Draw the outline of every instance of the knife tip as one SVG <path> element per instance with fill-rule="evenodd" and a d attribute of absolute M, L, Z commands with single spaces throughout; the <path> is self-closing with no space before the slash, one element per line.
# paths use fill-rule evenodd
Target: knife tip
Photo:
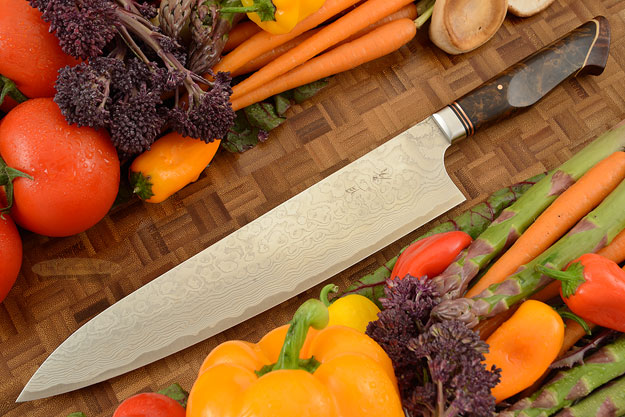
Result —
<path fill-rule="evenodd" d="M 24 388 L 15 401 L 17 403 L 25 402 L 28 401 L 36 399 L 37 398 L 32 398 L 31 393 L 26 390 L 26 388 Z"/>

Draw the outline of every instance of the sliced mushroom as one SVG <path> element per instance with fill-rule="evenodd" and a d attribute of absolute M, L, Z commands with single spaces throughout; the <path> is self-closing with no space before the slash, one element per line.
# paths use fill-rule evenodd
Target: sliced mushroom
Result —
<path fill-rule="evenodd" d="M 542 11 L 552 4 L 554 0 L 509 0 L 508 11 L 513 14 L 520 17 L 528 17 L 538 13 Z"/>
<path fill-rule="evenodd" d="M 451 54 L 458 54 L 467 52 L 477 48 L 487 42 L 497 31 L 504 21 L 508 7 L 508 0 L 437 0 L 434 7 L 429 31 L 432 42 L 445 51 Z"/>

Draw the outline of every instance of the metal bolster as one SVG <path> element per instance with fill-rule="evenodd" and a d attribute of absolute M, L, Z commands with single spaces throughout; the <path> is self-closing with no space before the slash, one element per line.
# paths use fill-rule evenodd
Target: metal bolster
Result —
<path fill-rule="evenodd" d="M 444 133 L 448 140 L 452 143 L 462 138 L 466 137 L 468 133 L 460 118 L 459 118 L 449 106 L 447 106 L 438 112 L 433 114 L 433 118 L 439 127 Z"/>

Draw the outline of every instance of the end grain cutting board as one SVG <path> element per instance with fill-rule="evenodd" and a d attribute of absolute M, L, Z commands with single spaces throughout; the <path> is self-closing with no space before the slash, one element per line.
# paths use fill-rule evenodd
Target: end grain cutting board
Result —
<path fill-rule="evenodd" d="M 372 149 L 519 60 L 596 15 L 605 15 L 611 23 L 612 47 L 606 71 L 600 76 L 569 80 L 533 108 L 452 147 L 445 158 L 449 174 L 469 200 L 448 215 L 459 212 L 485 199 L 492 191 L 559 165 L 599 134 L 625 118 L 625 3 L 621 0 L 556 0 L 545 12 L 525 20 L 510 16 L 491 42 L 468 54 L 453 57 L 432 46 L 424 29 L 415 41 L 389 56 L 332 78 L 329 86 L 312 99 L 290 110 L 285 124 L 271 133 L 269 141 L 243 154 L 220 153 L 198 181 L 161 204 L 152 205 L 136 200 L 116 208 L 93 229 L 71 238 L 51 239 L 24 232 L 24 264 L 15 286 L 0 308 L 0 415 L 7 417 L 65 417 L 71 412 L 82 411 L 89 417 L 110 417 L 120 401 L 141 391 L 156 391 L 176 381 L 189 390 L 202 360 L 213 347 L 228 339 L 258 340 L 267 331 L 286 322 L 302 300 L 318 295 L 320 286 L 206 341 L 136 371 L 72 393 L 18 405 L 13 401 L 36 369 L 58 345 L 85 322 L 121 298 L 245 224 Z M 418 234 L 418 230 L 330 280 L 344 287 L 377 267 Z"/>

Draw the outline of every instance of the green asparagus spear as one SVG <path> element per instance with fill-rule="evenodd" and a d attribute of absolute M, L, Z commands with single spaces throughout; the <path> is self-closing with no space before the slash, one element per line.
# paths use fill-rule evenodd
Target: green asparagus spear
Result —
<path fill-rule="evenodd" d="M 532 186 L 546 176 L 545 172 L 523 181 L 499 190 L 492 194 L 486 201 L 475 206 L 452 219 L 438 225 L 416 239 L 413 243 L 435 234 L 459 230 L 463 231 L 475 238 L 507 207 L 516 201 Z M 385 281 L 390 277 L 391 272 L 398 258 L 395 256 L 375 271 L 363 277 L 349 287 L 344 294 L 356 293 L 368 297 L 381 307 L 378 300 L 384 296 Z"/>
<path fill-rule="evenodd" d="M 574 405 L 566 408 L 554 417 L 617 417 L 625 415 L 625 376 L 610 383 Z"/>
<path fill-rule="evenodd" d="M 512 205 L 504 210 L 498 218 L 462 253 L 458 261 L 454 262 L 439 276 L 434 279 L 440 293 L 445 294 L 445 298 L 453 299 L 463 294 L 472 279 L 499 254 L 516 240 L 527 229 L 537 216 L 541 213 L 564 191 L 600 160 L 625 147 L 625 126 L 621 126 L 605 133 L 566 162 L 534 186 Z"/>
<path fill-rule="evenodd" d="M 504 282 L 492 285 L 478 295 L 472 298 L 460 298 L 453 300 L 445 300 L 433 309 L 432 316 L 441 319 L 459 319 L 463 321 L 470 327 L 474 327 L 482 319 L 490 317 L 508 309 L 517 302 L 530 296 L 553 280 L 535 269 L 537 265 L 542 265 L 552 269 L 560 270 L 566 266 L 569 262 L 586 253 L 595 252 L 612 241 L 615 236 L 625 228 L 625 181 L 623 181 L 601 204 L 586 216 L 562 238 L 539 256 L 522 267 L 520 271 L 512 275 Z"/>
<path fill-rule="evenodd" d="M 521 400 L 499 414 L 499 417 L 547 417 L 566 407 L 571 406 L 575 401 L 585 397 L 598 387 L 620 376 L 625 374 L 625 336 L 621 336 L 614 342 L 605 346 L 587 359 L 584 364 L 558 373 L 554 378 L 531 396 Z M 580 416 L 583 414 L 562 414 L 566 416 Z"/>

